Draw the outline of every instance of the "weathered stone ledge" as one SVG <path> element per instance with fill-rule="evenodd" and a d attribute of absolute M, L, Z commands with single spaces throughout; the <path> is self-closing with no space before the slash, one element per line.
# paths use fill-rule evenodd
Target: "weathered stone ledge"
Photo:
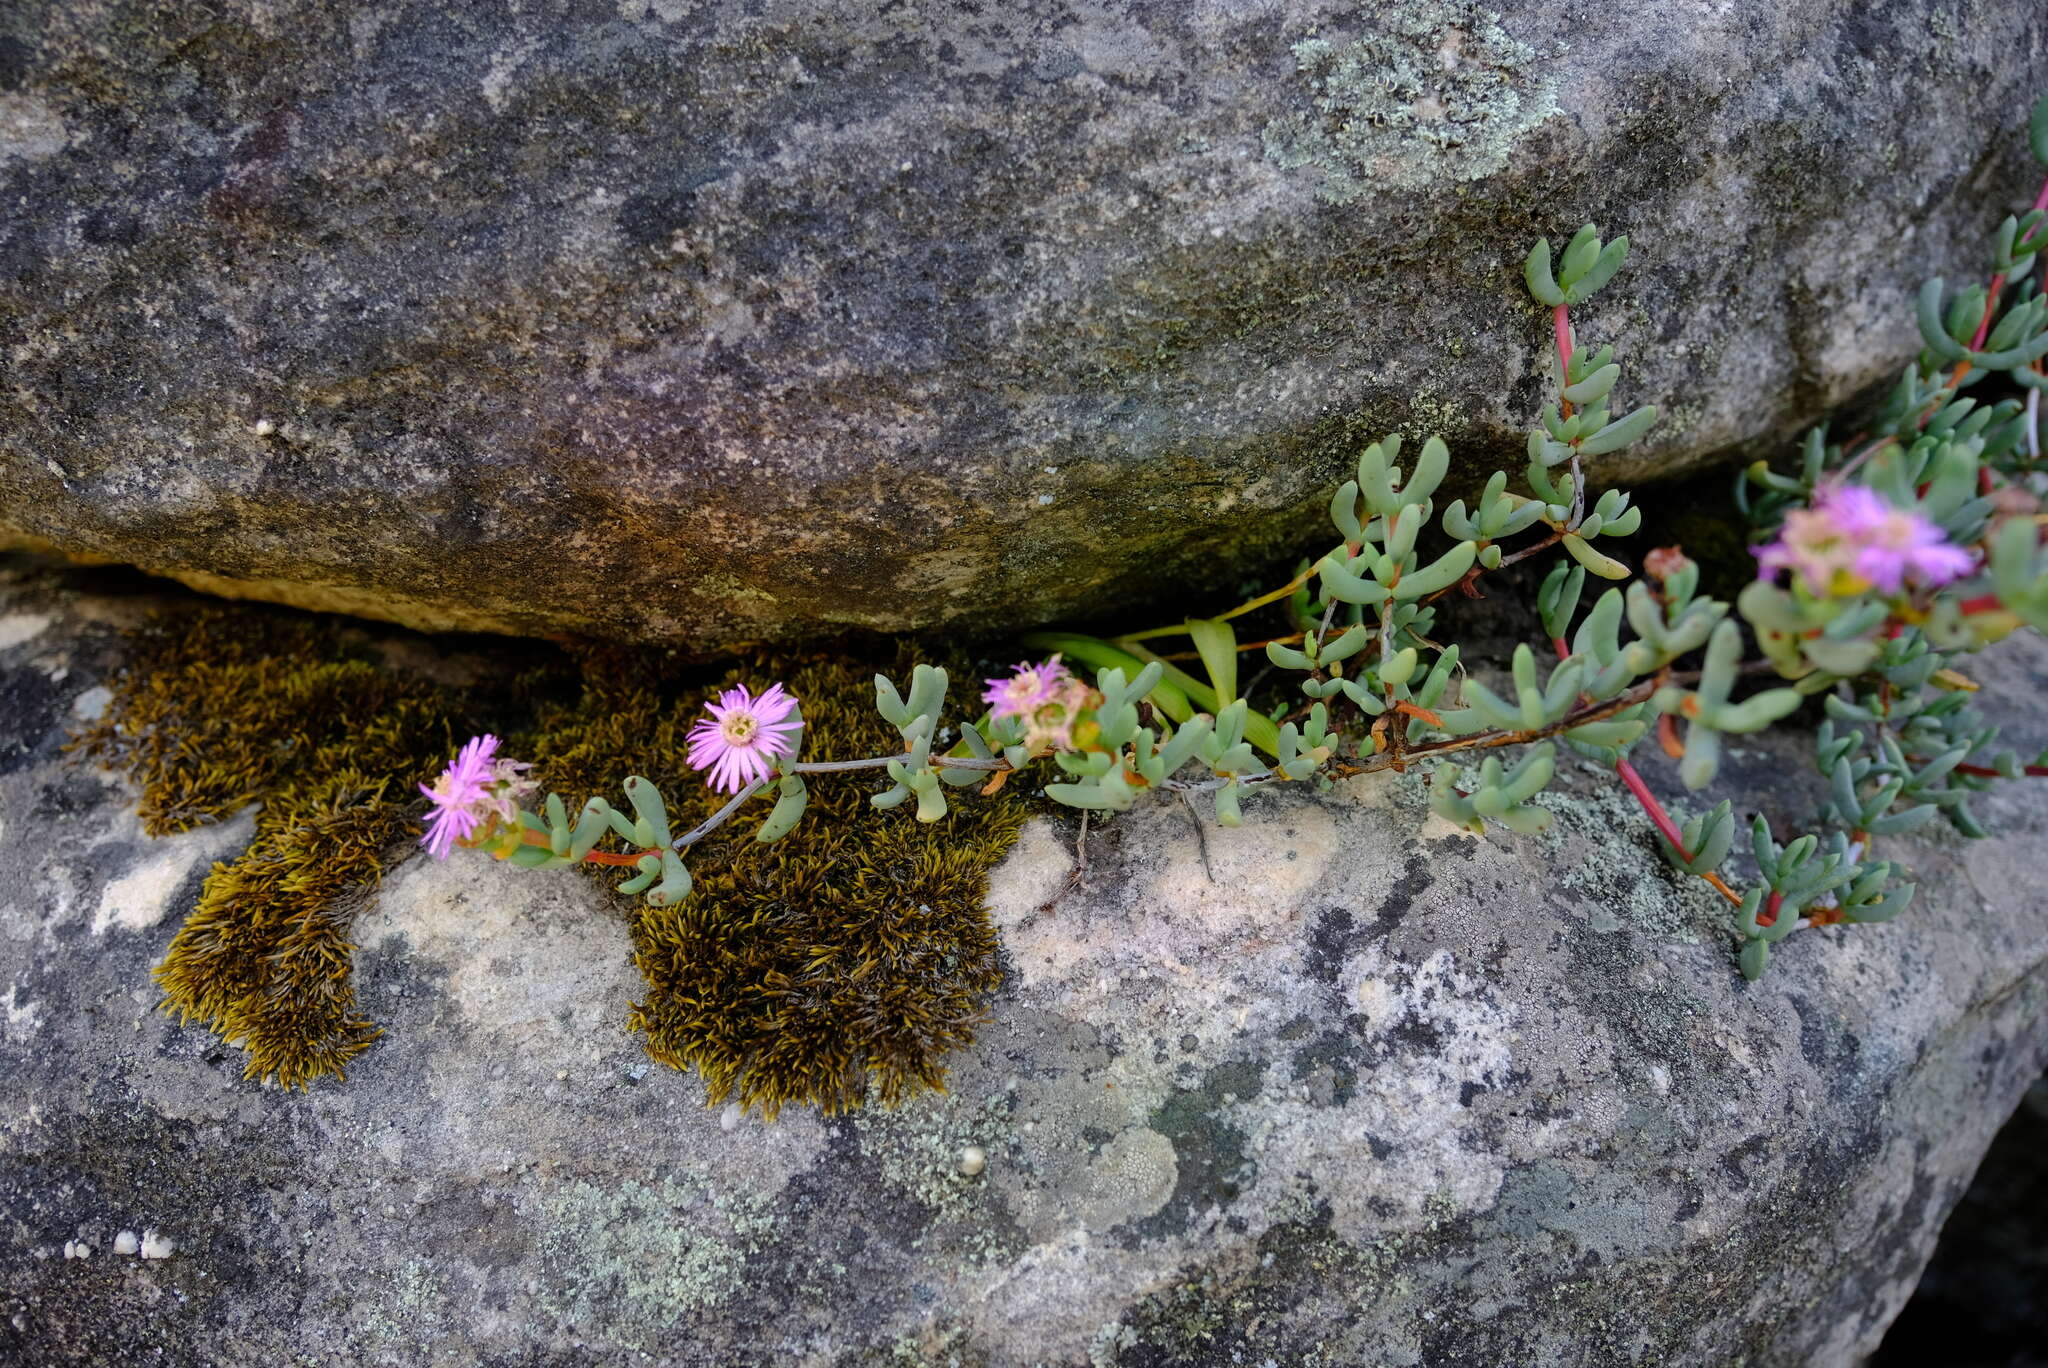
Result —
<path fill-rule="evenodd" d="M 357 922 L 363 1003 L 389 1032 L 340 1083 L 292 1096 L 241 1081 L 238 1053 L 155 1012 L 148 972 L 232 829 L 143 841 L 122 787 L 55 754 L 68 714 L 92 706 L 110 630 L 135 608 L 18 578 L 0 596 L 0 1356 L 26 1362 L 479 1364 L 1072 1365 L 1853 1365 L 1897 1310 L 1989 1138 L 2048 1057 L 2048 910 L 2037 865 L 2048 818 L 2039 789 L 2009 788 L 1982 803 L 1990 840 L 1898 842 L 1922 882 L 1921 902 L 1896 924 L 1795 935 L 1755 986 L 1739 979 L 1715 902 L 1662 870 L 1624 804 L 1574 780 L 1548 836 L 1472 838 L 1428 820 L 1409 781 L 1358 783 L 1326 798 L 1266 794 L 1231 831 L 1174 804 L 1144 809 L 1096 831 L 1072 888 L 1072 830 L 1033 825 L 994 882 L 1012 975 L 975 1047 L 955 1057 L 951 1095 L 829 1124 L 797 1111 L 774 1124 L 702 1108 L 699 1082 L 651 1064 L 618 1026 L 639 987 L 623 930 L 588 883 L 472 862 L 403 865 Z M 1813 794 L 1791 741 L 1738 749 L 1723 783 L 1776 820 L 1805 815 Z M 2040 643 L 2012 643 L 1972 667 L 2016 726 L 2048 663 Z M 116 1234 L 152 1230 L 175 1246 L 162 1260 L 116 1254 Z"/>

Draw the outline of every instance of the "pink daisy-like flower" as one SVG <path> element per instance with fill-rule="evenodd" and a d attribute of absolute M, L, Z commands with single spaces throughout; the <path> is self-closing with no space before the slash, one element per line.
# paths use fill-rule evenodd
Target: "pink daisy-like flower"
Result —
<path fill-rule="evenodd" d="M 987 679 L 983 700 L 990 705 L 994 717 L 1029 717 L 1056 698 L 1061 688 L 1071 677 L 1066 667 L 1061 663 L 1059 654 L 1055 654 L 1043 663 L 1020 662 L 1009 677 Z"/>
<path fill-rule="evenodd" d="M 1048 697 L 1025 717 L 1026 743 L 1032 750 L 1068 751 L 1076 749 L 1075 726 L 1082 721 L 1084 711 L 1101 701 L 1100 695 L 1082 680 L 1069 677 L 1060 681 Z"/>
<path fill-rule="evenodd" d="M 988 679 L 983 697 L 995 718 L 1013 717 L 1022 721 L 1025 744 L 1034 751 L 1075 749 L 1074 727 L 1086 709 L 1099 699 L 1092 688 L 1083 681 L 1074 677 L 1056 654 L 1041 663 L 1021 662 L 1010 676 Z"/>
<path fill-rule="evenodd" d="M 716 791 L 734 793 L 773 775 L 775 758 L 794 754 L 794 735 L 803 727 L 800 718 L 792 718 L 798 702 L 777 682 L 756 698 L 743 686 L 726 691 L 705 707 L 711 715 L 693 725 L 689 733 L 688 763 L 695 769 L 709 769 L 708 781 Z"/>
<path fill-rule="evenodd" d="M 505 816 L 505 804 L 496 789 L 500 766 L 525 767 L 509 760 L 497 760 L 496 751 L 500 740 L 491 734 L 469 740 L 432 786 L 418 786 L 434 805 L 422 843 L 433 858 L 445 860 L 457 842 L 468 840 L 487 820 Z"/>
<path fill-rule="evenodd" d="M 1764 575 L 1793 570 L 1816 597 L 1847 597 L 1875 587 L 1887 594 L 1901 593 L 1909 580 L 1922 587 L 1938 587 L 1970 574 L 1976 562 L 1969 552 L 1948 542 L 1940 529 L 1916 512 L 1893 508 L 1867 486 L 1822 486 L 1811 508 L 1789 510 L 1778 540 L 1753 549 Z"/>
<path fill-rule="evenodd" d="M 531 768 L 531 763 L 500 757 L 495 760 L 492 769 L 495 801 L 499 815 L 508 822 L 516 820 L 521 802 L 538 790 L 538 783 L 524 776 L 523 772 Z"/>

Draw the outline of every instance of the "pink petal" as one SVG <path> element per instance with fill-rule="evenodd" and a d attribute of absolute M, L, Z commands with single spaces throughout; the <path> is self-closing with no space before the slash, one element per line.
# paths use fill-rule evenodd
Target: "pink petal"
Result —
<path fill-rule="evenodd" d="M 764 723 L 780 721 L 797 708 L 797 699 L 785 692 L 781 684 L 777 683 L 762 695 L 753 706 L 753 714 Z"/>

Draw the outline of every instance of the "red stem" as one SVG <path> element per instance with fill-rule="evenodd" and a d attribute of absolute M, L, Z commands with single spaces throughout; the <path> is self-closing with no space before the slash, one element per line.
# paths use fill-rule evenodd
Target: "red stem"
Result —
<path fill-rule="evenodd" d="M 1998 770 L 1988 767 L 1966 763 L 1960 763 L 1953 767 L 1956 772 L 1983 777 L 2002 777 Z M 2022 774 L 2033 777 L 2048 777 L 2048 765 L 2027 765 L 2022 767 Z"/>
<path fill-rule="evenodd" d="M 2005 283 L 2006 278 L 2004 272 L 1993 274 L 1988 286 L 1987 298 L 1983 313 L 1970 345 L 1970 350 L 1981 350 L 1989 331 L 1999 295 Z"/>
<path fill-rule="evenodd" d="M 623 867 L 635 867 L 640 859 L 658 851 L 645 849 L 631 852 L 610 852 L 591 850 L 584 855 L 583 860 L 593 864 Z M 522 845 L 545 847 L 549 845 L 549 839 L 545 834 L 526 828 L 521 831 Z"/>
<path fill-rule="evenodd" d="M 635 867 L 640 859 L 657 852 L 651 850 L 617 853 L 592 850 L 584 855 L 584 860 L 594 864 L 624 867 Z"/>
<path fill-rule="evenodd" d="M 1630 762 L 1624 758 L 1616 765 L 1617 772 L 1655 826 L 1668 842 L 1689 862 L 1693 854 L 1685 846 L 1678 828 Z"/>
<path fill-rule="evenodd" d="M 1991 277 L 1984 313 L 1969 349 L 1979 351 L 1986 339 L 1999 294 L 2005 282 L 2004 273 L 2000 272 Z M 1954 392 L 1972 368 L 1972 364 L 1967 358 L 1957 363 L 1943 388 Z M 2048 211 L 2048 178 L 2045 178 L 2031 209 Z M 1919 426 L 1924 428 L 1934 412 L 1934 406 L 1921 416 Z M 2026 241 L 2033 240 L 2030 234 Z M 1940 406 L 1938 398 L 1935 407 Z"/>
<path fill-rule="evenodd" d="M 1617 762 L 1616 771 L 1640 806 L 1661 834 L 1688 863 L 1694 856 L 1686 847 L 1679 829 L 1637 771 L 1625 757 Z M 1740 906 L 1743 899 L 1714 872 L 1699 875 L 1733 905 Z M 1569 656 L 1567 645 L 1562 637 L 1552 637 L 1552 645 L 1561 659 Z"/>
<path fill-rule="evenodd" d="M 1553 324 L 1555 343 L 1559 361 L 1561 388 L 1569 384 L 1569 365 L 1573 352 L 1567 305 L 1561 303 L 1553 307 Z M 1573 411 L 1571 403 L 1560 394 L 1560 412 L 1563 417 L 1570 417 Z"/>

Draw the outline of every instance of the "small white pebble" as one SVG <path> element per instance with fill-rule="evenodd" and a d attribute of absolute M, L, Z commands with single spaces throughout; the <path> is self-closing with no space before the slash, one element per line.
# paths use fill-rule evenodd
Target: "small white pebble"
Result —
<path fill-rule="evenodd" d="M 176 1247 L 174 1241 L 152 1229 L 147 1229 L 143 1234 L 140 1246 L 141 1258 L 156 1260 L 169 1258 L 175 1251 Z"/>
<path fill-rule="evenodd" d="M 254 434 L 259 438 L 272 436 L 277 430 L 274 422 L 266 417 L 256 421 L 253 427 Z"/>
<path fill-rule="evenodd" d="M 734 1102 L 726 1104 L 721 1112 L 719 1122 L 721 1129 L 728 1132 L 737 1128 L 744 1115 L 743 1109 L 739 1103 Z"/>
<path fill-rule="evenodd" d="M 969 1145 L 962 1149 L 959 1155 L 957 1167 L 959 1172 L 964 1176 L 973 1177 L 982 1173 L 987 1165 L 987 1153 L 979 1146 Z"/>
<path fill-rule="evenodd" d="M 65 1259 L 89 1259 L 93 1251 L 89 1245 L 82 1241 L 67 1241 L 63 1251 Z"/>
<path fill-rule="evenodd" d="M 103 715 L 112 698 L 111 690 L 103 686 L 95 686 L 82 692 L 72 701 L 72 713 L 81 720 L 96 720 Z"/>
<path fill-rule="evenodd" d="M 1050 506 L 1054 501 L 1054 497 L 1051 493 L 1039 494 L 1037 501 L 1040 506 Z"/>
<path fill-rule="evenodd" d="M 565 1069 L 556 1070 L 555 1077 L 556 1081 L 567 1081 L 569 1077 L 569 1071 Z"/>
<path fill-rule="evenodd" d="M 123 1230 L 117 1233 L 114 1242 L 114 1250 L 117 1254 L 134 1256 L 138 1251 L 140 1246 L 138 1237 L 133 1231 Z"/>

